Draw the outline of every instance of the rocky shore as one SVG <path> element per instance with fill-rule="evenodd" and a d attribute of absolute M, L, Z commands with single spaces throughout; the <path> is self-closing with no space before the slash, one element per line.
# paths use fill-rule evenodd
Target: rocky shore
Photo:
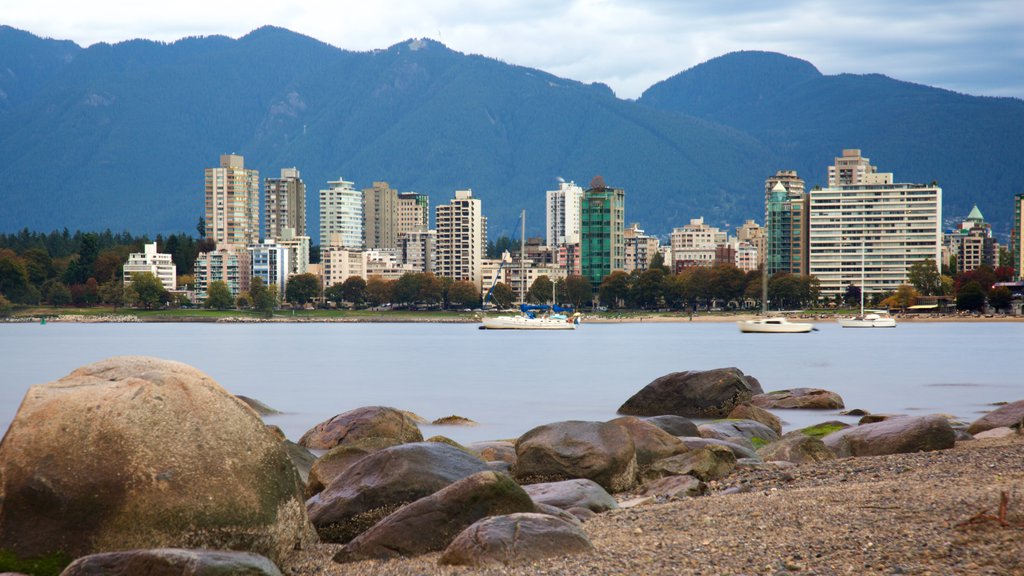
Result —
<path fill-rule="evenodd" d="M 31 387 L 0 445 L 0 572 L 63 576 L 187 574 L 307 575 L 319 574 L 1022 574 L 1024 564 L 1024 400 L 1004 404 L 968 425 L 943 416 L 864 415 L 857 426 L 832 421 L 783 434 L 776 410 L 843 409 L 843 399 L 831 391 L 808 388 L 765 391 L 758 379 L 735 368 L 677 372 L 659 377 L 624 401 L 612 421 L 562 421 L 538 426 L 518 438 L 462 445 L 440 435 L 424 440 L 417 415 L 381 405 L 354 408 L 319 423 L 294 443 L 260 418 L 273 410 L 251 398 L 234 397 L 201 371 L 183 364 L 145 357 L 118 357 L 85 366 L 57 381 Z M 453 415 L 437 422 L 470 426 L 473 421 Z"/>

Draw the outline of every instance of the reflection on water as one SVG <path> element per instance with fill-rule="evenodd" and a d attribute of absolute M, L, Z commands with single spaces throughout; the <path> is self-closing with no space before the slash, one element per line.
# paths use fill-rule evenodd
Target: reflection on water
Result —
<path fill-rule="evenodd" d="M 944 413 L 972 421 L 982 406 L 1024 398 L 1024 360 L 1016 349 L 1024 336 L 1024 323 L 903 323 L 895 330 L 844 330 L 830 323 L 819 323 L 819 331 L 810 335 L 740 335 L 733 323 L 591 324 L 571 332 L 478 331 L 473 324 L 279 324 L 248 325 L 186 324 L 51 324 L 0 324 L 0 364 L 5 368 L 0 388 L 0 428 L 5 430 L 29 384 L 55 380 L 79 366 L 114 355 L 141 354 L 181 361 L 206 371 L 231 392 L 256 398 L 286 414 L 267 418 L 295 440 L 311 426 L 338 413 L 363 405 L 389 405 L 413 411 L 429 419 L 455 414 L 480 422 L 472 428 L 423 426 L 425 436 L 441 434 L 462 442 L 514 437 L 539 424 L 565 419 L 611 419 L 622 402 L 650 381 L 668 372 L 734 366 L 757 377 L 766 391 L 798 387 L 826 388 L 842 395 L 848 409 L 859 408 L 876 413 Z M 833 411 L 775 411 L 790 429 L 827 420 L 858 421 Z"/>

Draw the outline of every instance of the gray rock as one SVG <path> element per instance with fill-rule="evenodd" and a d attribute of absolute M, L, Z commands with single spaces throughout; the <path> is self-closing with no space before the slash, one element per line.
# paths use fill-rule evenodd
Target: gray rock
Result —
<path fill-rule="evenodd" d="M 841 409 L 845 407 L 842 398 L 836 393 L 822 389 L 810 388 L 796 388 L 787 390 L 780 390 L 754 396 L 750 401 L 753 405 L 766 409 Z"/>
<path fill-rule="evenodd" d="M 287 559 L 295 549 L 316 540 L 305 514 L 300 477 L 280 441 L 251 409 L 204 373 L 184 364 L 146 357 L 116 357 L 77 369 L 57 382 L 30 387 L 0 446 L 0 547 L 23 559 L 62 553 L 75 557 L 112 550 L 167 546 L 240 549 L 262 554 L 277 562 Z"/>
<path fill-rule="evenodd" d="M 508 476 L 486 470 L 461 479 L 429 496 L 420 499 L 397 510 L 348 543 L 333 559 L 337 562 L 349 562 L 368 559 L 388 559 L 412 556 L 443 549 L 463 530 L 484 517 L 523 512 L 535 512 L 535 506 L 529 495 Z"/>
<path fill-rule="evenodd" d="M 260 401 L 243 395 L 236 395 L 237 398 L 254 410 L 259 416 L 277 415 L 282 413 L 274 408 L 272 408 Z"/>
<path fill-rule="evenodd" d="M 808 436 L 799 431 L 795 431 L 787 434 L 780 439 L 758 450 L 758 454 L 764 461 L 784 461 L 796 463 L 819 462 L 836 458 L 835 454 L 819 439 Z"/>
<path fill-rule="evenodd" d="M 398 445 L 402 442 L 394 438 L 371 437 L 357 440 L 334 447 L 317 459 L 310 468 L 305 495 L 309 498 L 320 492 L 339 475 L 356 462 L 370 454 L 389 447 Z"/>
<path fill-rule="evenodd" d="M 875 423 L 848 428 L 825 436 L 821 441 L 839 457 L 881 455 L 945 449 L 954 447 L 955 442 L 955 434 L 947 419 L 937 414 L 928 416 L 895 418 Z"/>
<path fill-rule="evenodd" d="M 476 453 L 485 461 L 493 461 L 498 460 L 513 464 L 516 462 L 516 452 L 514 442 L 506 441 L 488 441 L 486 442 L 478 442 L 467 445 L 468 449 Z"/>
<path fill-rule="evenodd" d="M 337 446 L 367 438 L 392 438 L 402 443 L 423 441 L 423 436 L 415 421 L 406 413 L 393 408 L 377 406 L 370 406 L 355 409 L 335 416 L 315 426 L 304 434 L 298 443 L 310 449 L 328 450 Z"/>
<path fill-rule="evenodd" d="M 567 510 L 564 510 L 551 505 L 535 502 L 534 504 L 536 508 L 535 512 L 554 516 L 560 518 L 576 525 L 582 525 L 582 520 Z M 595 515 L 592 511 L 580 508 L 573 508 L 576 510 L 584 510 L 592 515 Z"/>
<path fill-rule="evenodd" d="M 76 559 L 62 572 L 61 576 L 256 576 L 281 576 L 280 570 L 267 558 L 252 553 L 207 550 L 173 549 L 140 549 L 93 554 Z"/>
<path fill-rule="evenodd" d="M 651 465 L 644 479 L 649 481 L 668 476 L 678 476 L 689 475 L 704 481 L 709 481 L 725 477 L 735 468 L 737 459 L 731 450 L 719 445 L 711 445 L 683 454 L 660 460 Z"/>
<path fill-rule="evenodd" d="M 597 483 L 587 479 L 576 479 L 564 481 L 526 485 L 524 489 L 536 503 L 550 505 L 565 510 L 573 508 L 585 508 L 597 513 L 618 508 L 617 501 L 603 488 Z"/>
<path fill-rule="evenodd" d="M 723 446 L 732 451 L 736 458 L 760 458 L 752 447 L 746 446 L 725 440 L 694 437 L 682 437 L 679 439 L 692 450 L 714 445 Z"/>
<path fill-rule="evenodd" d="M 761 423 L 772 429 L 778 437 L 782 435 L 782 421 L 776 416 L 770 412 L 764 409 L 747 402 L 739 405 L 728 415 L 727 419 L 736 419 L 753 420 Z"/>
<path fill-rule="evenodd" d="M 283 446 L 289 458 L 294 465 L 301 479 L 304 484 L 308 483 L 309 475 L 313 465 L 317 459 L 315 455 L 307 449 L 295 443 L 288 440 L 283 440 Z"/>
<path fill-rule="evenodd" d="M 657 426 L 663 430 L 674 436 L 699 436 L 696 424 L 688 418 L 682 416 L 672 415 L 645 416 L 643 419 Z"/>
<path fill-rule="evenodd" d="M 758 384 L 750 382 L 738 368 L 724 368 L 705 371 L 689 371 L 672 373 L 658 378 L 628 399 L 618 410 L 620 414 L 640 416 L 653 416 L 672 414 L 692 418 L 724 418 L 738 405 L 749 400 L 761 391 Z"/>
<path fill-rule="evenodd" d="M 367 455 L 343 471 L 324 490 L 307 501 L 309 516 L 322 539 L 331 542 L 346 543 L 402 506 L 431 494 L 463 478 L 488 469 L 486 463 L 467 452 L 443 443 L 420 442 L 393 446 Z"/>
<path fill-rule="evenodd" d="M 885 413 L 879 413 L 877 414 L 868 414 L 863 416 L 858 420 L 858 424 L 868 424 L 880 422 L 891 419 L 907 417 L 907 414 Z"/>
<path fill-rule="evenodd" d="M 514 477 L 522 483 L 546 482 L 577 478 L 589 478 L 611 492 L 628 490 L 636 483 L 636 452 L 632 438 L 625 428 L 616 424 L 601 422 L 567 421 L 539 426 L 527 432 L 516 443 L 517 461 L 513 468 Z"/>
<path fill-rule="evenodd" d="M 486 463 L 489 469 L 493 471 L 509 475 L 509 476 L 513 475 L 511 470 L 512 466 L 509 462 L 500 461 L 487 461 Z"/>
<path fill-rule="evenodd" d="M 731 419 L 727 420 L 719 420 L 703 424 L 698 427 L 701 437 L 727 440 L 733 438 L 742 438 L 750 442 L 755 449 L 759 446 L 763 446 L 779 439 L 780 435 L 766 425 L 753 420 L 746 420 Z"/>
<path fill-rule="evenodd" d="M 660 459 L 682 453 L 689 450 L 682 441 L 650 422 L 631 416 L 625 416 L 610 421 L 613 423 L 622 426 L 628 431 L 634 443 L 637 465 L 641 469 Z"/>
<path fill-rule="evenodd" d="M 521 513 L 487 518 L 474 524 L 457 536 L 444 552 L 439 561 L 443 565 L 483 566 L 488 565 L 520 565 L 550 557 L 592 552 L 593 545 L 580 527 L 559 518 L 542 514 Z"/>
<path fill-rule="evenodd" d="M 650 481 L 641 486 L 639 493 L 643 496 L 651 496 L 672 499 L 682 499 L 700 496 L 707 494 L 708 488 L 706 484 L 698 478 L 688 475 L 676 475 L 664 477 Z"/>
<path fill-rule="evenodd" d="M 1020 400 L 1002 406 L 978 419 L 968 427 L 967 432 L 973 435 L 993 428 L 1008 427 L 1020 429 L 1024 420 L 1024 400 Z"/>

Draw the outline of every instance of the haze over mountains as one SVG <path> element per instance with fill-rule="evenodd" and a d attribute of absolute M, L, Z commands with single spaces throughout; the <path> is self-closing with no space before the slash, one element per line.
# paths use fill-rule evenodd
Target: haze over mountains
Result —
<path fill-rule="evenodd" d="M 0 179 L 4 184 L 0 230 L 72 228 L 128 230 L 147 233 L 191 231 L 203 210 L 203 169 L 217 164 L 220 153 L 237 152 L 264 177 L 277 175 L 281 167 L 298 166 L 307 185 L 310 229 L 316 234 L 317 190 L 341 176 L 363 188 L 384 179 L 400 190 L 428 193 L 433 205 L 449 201 L 455 189 L 469 187 L 483 200 L 491 235 L 512 234 L 519 211 L 526 208 L 529 235 L 542 233 L 544 191 L 555 187 L 559 176 L 585 185 L 597 174 L 627 191 L 626 219 L 660 235 L 701 215 L 710 223 L 738 225 L 746 218 L 763 219 L 763 180 L 779 169 L 797 169 L 810 186 L 825 184 L 825 168 L 843 148 L 860 148 L 882 171 L 895 173 L 896 181 L 937 182 L 943 187 L 945 218 L 964 217 L 975 202 L 1000 233 L 1009 227 L 1012 193 L 1024 191 L 1024 100 L 975 97 L 872 75 L 823 75 L 808 62 L 773 53 L 743 52 L 724 55 L 650 87 L 638 101 L 618 100 L 607 86 L 573 81 L 477 55 L 464 55 L 429 40 L 410 40 L 373 52 L 349 52 L 283 29 L 263 27 L 237 40 L 218 36 L 185 39 L 169 44 L 141 40 L 82 48 L 70 42 L 45 39 L 8 27 L 0 27 Z"/>

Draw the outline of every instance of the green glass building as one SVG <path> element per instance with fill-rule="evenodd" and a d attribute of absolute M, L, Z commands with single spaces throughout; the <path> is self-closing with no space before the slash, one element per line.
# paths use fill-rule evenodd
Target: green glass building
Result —
<path fill-rule="evenodd" d="M 624 202 L 625 194 L 623 189 L 607 187 L 601 178 L 597 176 L 591 184 L 591 188 L 585 191 L 581 204 L 581 225 L 580 229 L 581 247 L 581 274 L 596 289 L 604 278 L 613 271 L 625 269 Z"/>
<path fill-rule="evenodd" d="M 808 255 L 807 251 L 809 230 L 808 221 L 808 204 L 806 194 L 790 191 L 780 181 L 774 185 L 766 205 L 766 258 L 768 275 L 780 272 L 802 275 L 808 274 Z"/>

